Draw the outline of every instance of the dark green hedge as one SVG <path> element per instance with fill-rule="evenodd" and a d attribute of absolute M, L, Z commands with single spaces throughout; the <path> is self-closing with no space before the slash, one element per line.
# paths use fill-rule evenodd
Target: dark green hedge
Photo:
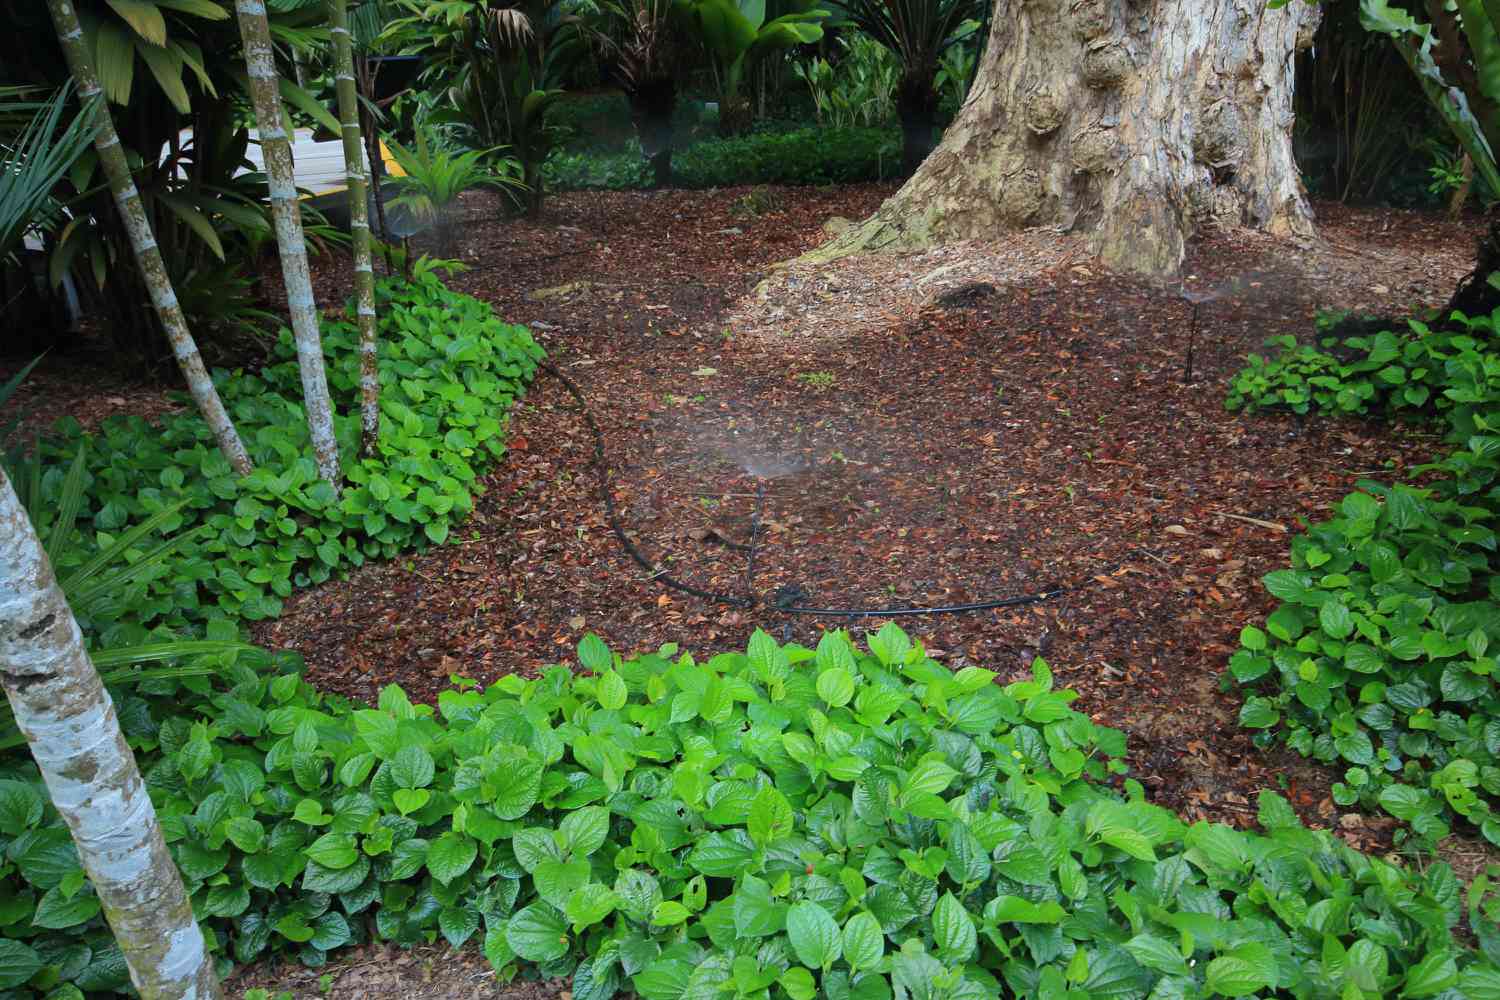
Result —
<path fill-rule="evenodd" d="M 757 184 L 812 185 L 888 180 L 901 176 L 900 134 L 892 130 L 869 128 L 825 129 L 806 128 L 788 132 L 761 132 L 735 138 L 706 140 L 676 152 L 673 161 L 674 186 L 695 189 Z M 650 165 L 634 150 L 617 154 L 555 152 L 543 166 L 543 175 L 550 190 L 587 189 L 627 190 L 650 188 L 653 180 Z"/>

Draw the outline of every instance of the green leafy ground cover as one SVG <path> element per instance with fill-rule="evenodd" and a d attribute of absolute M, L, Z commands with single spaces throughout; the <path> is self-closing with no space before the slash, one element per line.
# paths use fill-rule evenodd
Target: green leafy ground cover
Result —
<path fill-rule="evenodd" d="M 759 132 L 735 138 L 704 140 L 677 151 L 673 158 L 673 186 L 695 189 L 757 184 L 809 185 L 887 180 L 901 176 L 901 143 L 899 130 L 854 127 L 830 129 L 803 128 L 787 132 Z M 543 165 L 543 176 L 550 190 L 589 189 L 624 190 L 652 188 L 653 178 L 650 164 L 636 147 L 618 153 L 557 151 Z"/>
<path fill-rule="evenodd" d="M 235 623 L 275 616 L 289 593 L 370 559 L 442 541 L 471 509 L 480 474 L 503 454 L 505 423 L 511 402 L 523 393 L 542 353 L 525 328 L 503 323 L 484 302 L 446 289 L 432 264 L 419 265 L 411 282 L 385 277 L 378 284 L 382 429 L 377 455 L 358 459 L 358 337 L 351 310 L 323 321 L 323 344 L 347 484 L 340 499 L 318 477 L 311 459 L 294 348 L 284 330 L 271 363 L 258 373 L 218 373 L 218 388 L 258 468 L 242 481 L 234 475 L 199 416 L 190 409 L 152 424 L 138 417 L 113 417 L 88 436 L 69 420 L 41 444 L 43 465 L 31 511 L 44 535 L 58 516 L 72 459 L 86 443 L 83 502 L 77 522 L 82 535 L 55 549 L 60 571 L 82 563 L 138 522 L 178 503 L 182 509 L 161 527 L 166 534 L 193 533 L 168 559 L 152 560 L 149 538 L 129 555 L 141 568 L 130 587 L 84 609 L 84 630 L 103 647 L 142 642 L 152 634 L 201 634 L 210 620 Z"/>
<path fill-rule="evenodd" d="M 1236 680 L 1251 687 L 1239 718 L 1243 725 L 1276 734 L 1301 753 L 1346 768 L 1333 796 L 1342 805 L 1378 806 L 1409 825 L 1420 844 L 1429 846 L 1448 834 L 1457 816 L 1500 844 L 1500 706 L 1494 677 L 1500 640 L 1500 579 L 1494 571 L 1500 449 L 1500 356 L 1494 337 L 1499 316 L 1474 318 L 1455 317 L 1445 330 L 1414 322 L 1405 331 L 1384 331 L 1314 349 L 1278 337 L 1279 354 L 1269 360 L 1254 357 L 1233 383 L 1227 405 L 1386 417 L 1406 415 L 1446 425 L 1452 450 L 1444 459 L 1416 470 L 1423 485 L 1363 482 L 1324 520 L 1292 540 L 1290 568 L 1268 574 L 1264 586 L 1282 603 L 1261 627 L 1247 627 L 1229 666 Z"/>
<path fill-rule="evenodd" d="M 1181 820 L 1144 800 L 1135 782 L 1111 790 L 1124 737 L 1075 712 L 1039 660 L 1030 679 L 1000 687 L 989 670 L 943 668 L 892 625 L 859 650 L 837 632 L 810 650 L 755 634 L 747 650 L 696 662 L 672 649 L 624 660 L 590 635 L 578 649 L 590 677 L 555 668 L 530 681 L 511 675 L 483 691 L 462 684 L 431 707 L 414 705 L 393 686 L 369 709 L 317 694 L 294 673 L 239 659 L 170 712 L 127 704 L 121 713 L 203 924 L 224 964 L 283 951 L 315 965 L 331 950 L 363 939 L 477 941 L 500 972 L 569 976 L 577 1000 L 601 1000 L 631 989 L 645 1000 L 700 998 L 992 998 L 1005 992 L 1036 997 L 1500 997 L 1500 942 L 1482 886 L 1467 902 L 1482 952 L 1456 945 L 1451 930 L 1465 915 L 1465 896 L 1445 864 L 1412 874 L 1300 826 L 1285 800 L 1267 793 L 1259 805 L 1264 834 Z M 64 830 L 30 767 L 10 764 L 0 784 L 0 998 L 121 989 L 124 973 Z"/>

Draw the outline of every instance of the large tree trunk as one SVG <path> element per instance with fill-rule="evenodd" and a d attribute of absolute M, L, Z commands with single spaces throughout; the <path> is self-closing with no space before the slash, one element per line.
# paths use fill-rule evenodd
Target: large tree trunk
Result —
<path fill-rule="evenodd" d="M 247 71 L 269 189 L 272 212 L 303 389 L 304 404 L 315 460 L 321 477 L 338 493 L 342 483 L 332 406 L 327 383 L 316 304 L 311 281 L 295 181 L 291 149 L 280 100 L 279 83 L 264 0 L 237 0 L 236 9 L 244 46 Z"/>
<path fill-rule="evenodd" d="M 59 813 L 70 829 L 83 866 L 124 955 L 133 983 L 143 1000 L 209 1000 L 223 996 L 182 881 L 167 849 L 155 811 L 106 691 L 87 654 L 78 625 L 56 580 L 43 548 L 4 471 L 0 469 L 0 682 Z"/>
<path fill-rule="evenodd" d="M 365 165 L 361 139 L 359 104 L 355 81 L 352 39 L 348 26 L 346 0 L 327 0 L 335 55 L 336 85 L 346 169 L 354 259 L 354 280 L 361 363 L 361 397 L 362 455 L 373 455 L 379 440 L 379 386 L 374 285 Z"/>
<path fill-rule="evenodd" d="M 991 237 L 1001 229 L 1051 225 L 1088 234 L 1106 266 L 1132 272 L 1166 276 L 1179 269 L 1188 237 L 1201 225 L 1249 226 L 1284 235 L 1312 236 L 1312 219 L 1291 150 L 1293 53 L 1310 42 L 1318 16 L 1317 5 L 1298 2 L 1270 11 L 1263 0 L 995 0 L 989 41 L 978 77 L 960 114 L 918 172 L 870 219 L 809 256 L 815 260 L 886 248 L 916 248 L 940 241 Z"/>
<path fill-rule="evenodd" d="M 121 216 L 146 287 L 195 404 L 232 468 L 240 475 L 250 475 L 254 466 L 205 366 L 178 301 L 114 125 L 108 104 L 103 98 L 92 55 L 83 35 L 76 11 L 68 0 L 52 0 L 49 7 L 68 65 L 85 105 L 96 104 L 94 143 L 100 163 Z"/>

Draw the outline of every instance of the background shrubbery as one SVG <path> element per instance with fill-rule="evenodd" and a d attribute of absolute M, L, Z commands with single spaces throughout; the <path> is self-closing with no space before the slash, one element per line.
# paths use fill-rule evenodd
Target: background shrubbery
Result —
<path fill-rule="evenodd" d="M 686 188 L 706 188 L 753 184 L 781 184 L 794 185 L 848 183 L 894 179 L 901 173 L 899 132 L 887 129 L 851 127 L 819 130 L 806 128 L 788 132 L 759 132 L 731 139 L 708 139 L 676 152 L 673 161 L 674 186 Z M 647 189 L 653 185 L 651 167 L 636 148 L 617 153 L 555 152 L 542 168 L 549 189 Z"/>
<path fill-rule="evenodd" d="M 41 473 L 30 511 L 44 535 L 58 515 L 72 459 L 84 448 L 84 493 L 78 522 L 84 538 L 55 548 L 60 571 L 81 564 L 132 524 L 172 505 L 183 505 L 162 530 L 195 533 L 173 558 L 143 571 L 124 593 L 111 594 L 96 618 L 85 617 L 84 628 L 106 646 L 140 642 L 154 626 L 197 632 L 210 619 L 251 620 L 274 616 L 293 588 L 318 583 L 344 568 L 444 539 L 471 508 L 480 473 L 504 453 L 504 431 L 510 405 L 530 381 L 541 351 L 524 328 L 504 323 L 482 301 L 447 290 L 431 265 L 422 265 L 411 282 L 389 277 L 378 283 L 382 428 L 377 455 L 358 459 L 358 344 L 351 304 L 341 317 L 324 319 L 323 340 L 347 482 L 341 499 L 318 477 L 309 452 L 295 353 L 289 333 L 283 331 L 272 360 L 258 375 L 219 373 L 218 388 L 258 467 L 250 477 L 237 479 L 196 412 L 188 411 L 150 423 L 138 417 L 115 417 L 87 436 L 70 419 L 40 443 Z M 130 557 L 139 560 L 148 550 L 144 543 Z"/>
<path fill-rule="evenodd" d="M 388 687 L 372 709 L 319 695 L 296 676 L 240 659 L 166 704 L 132 696 L 121 712 L 195 906 L 226 964 L 280 951 L 319 965 L 328 950 L 373 936 L 401 943 L 477 940 L 504 976 L 523 963 L 544 975 L 570 976 L 576 1000 L 602 1000 L 630 989 L 645 1000 L 697 997 L 990 998 L 1006 990 L 1026 996 L 1433 996 L 1454 988 L 1477 1000 L 1500 995 L 1494 948 L 1483 957 L 1454 946 L 1449 929 L 1466 915 L 1458 881 L 1442 863 L 1417 877 L 1301 827 L 1283 799 L 1261 797 L 1262 836 L 1202 822 L 1188 827 L 1128 782 L 1123 796 L 1106 787 L 1124 738 L 1068 708 L 1074 692 L 1053 690 L 1047 665 L 1035 660 L 1032 679 L 998 687 L 990 670 L 942 668 L 892 625 L 859 652 L 839 633 L 810 650 L 755 634 L 748 649 L 698 662 L 671 649 L 623 661 L 590 635 L 578 652 L 591 677 L 556 668 L 531 681 L 511 675 L 482 692 L 463 682 L 429 709 Z M 66 983 L 88 990 L 120 987 L 124 974 L 66 834 L 29 765 L 0 771 L 0 989 L 25 999 Z M 1496 939 L 1480 889 L 1467 915 L 1485 943 Z"/>
<path fill-rule="evenodd" d="M 1500 844 L 1500 703 L 1494 677 L 1500 645 L 1500 575 L 1495 574 L 1496 518 L 1500 513 L 1500 351 L 1496 351 L 1496 317 L 1454 317 L 1439 329 L 1414 321 L 1408 329 L 1325 343 L 1321 351 L 1278 338 L 1279 356 L 1255 359 L 1235 378 L 1228 405 L 1384 416 L 1404 414 L 1445 423 L 1454 450 L 1442 460 L 1418 469 L 1422 485 L 1387 485 L 1366 481 L 1340 504 L 1333 519 L 1313 525 L 1292 541 L 1292 567 L 1269 574 L 1264 585 L 1283 602 L 1262 628 L 1246 628 L 1230 667 L 1236 679 L 1255 688 L 1241 711 L 1241 724 L 1278 733 L 1297 751 L 1347 768 L 1333 795 L 1340 804 L 1377 804 L 1405 822 L 1425 845 L 1448 835 L 1455 813 L 1477 827 L 1488 841 Z"/>

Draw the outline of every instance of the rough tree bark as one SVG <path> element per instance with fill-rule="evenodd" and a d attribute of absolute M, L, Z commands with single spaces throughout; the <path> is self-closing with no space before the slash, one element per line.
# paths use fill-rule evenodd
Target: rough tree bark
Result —
<path fill-rule="evenodd" d="M 368 456 L 374 454 L 379 438 L 379 387 L 374 280 L 368 212 L 367 183 L 359 120 L 360 114 L 354 71 L 352 36 L 348 27 L 347 0 L 327 0 L 335 57 L 336 85 L 347 178 L 354 257 L 354 278 L 361 365 L 361 453 Z"/>
<path fill-rule="evenodd" d="M 206 1000 L 223 996 L 180 876 L 167 849 L 154 809 L 109 697 L 86 652 L 80 630 L 34 530 L 7 476 L 0 468 L 0 682 L 59 813 L 72 833 L 80 858 L 126 960 L 133 983 L 143 1000 Z"/>
<path fill-rule="evenodd" d="M 68 66 L 84 102 L 97 102 L 94 144 L 112 194 L 119 209 L 143 279 L 194 402 L 232 468 L 240 475 L 249 475 L 255 467 L 207 371 L 179 303 L 153 233 L 98 81 L 93 56 L 84 38 L 76 10 L 68 0 L 51 0 L 49 8 Z"/>
<path fill-rule="evenodd" d="M 918 248 L 935 242 L 990 237 L 1003 228 L 1054 226 L 1087 234 L 1106 266 L 1129 272 L 1167 276 L 1179 269 L 1187 240 L 1199 225 L 1245 225 L 1288 236 L 1312 237 L 1313 223 L 1291 149 L 1294 52 L 1311 43 L 1319 8 L 1302 2 L 1267 11 L 1264 0 L 996 0 L 982 66 L 960 114 L 918 172 L 869 219 L 808 256 L 815 261 L 880 249 Z"/>
<path fill-rule="evenodd" d="M 284 124 L 277 71 L 264 0 L 237 0 L 236 8 L 270 196 L 271 206 L 303 390 L 304 404 L 315 459 L 321 477 L 339 492 L 342 483 L 332 406 L 327 383 L 316 304 L 311 281 L 297 195 L 289 137 Z"/>

